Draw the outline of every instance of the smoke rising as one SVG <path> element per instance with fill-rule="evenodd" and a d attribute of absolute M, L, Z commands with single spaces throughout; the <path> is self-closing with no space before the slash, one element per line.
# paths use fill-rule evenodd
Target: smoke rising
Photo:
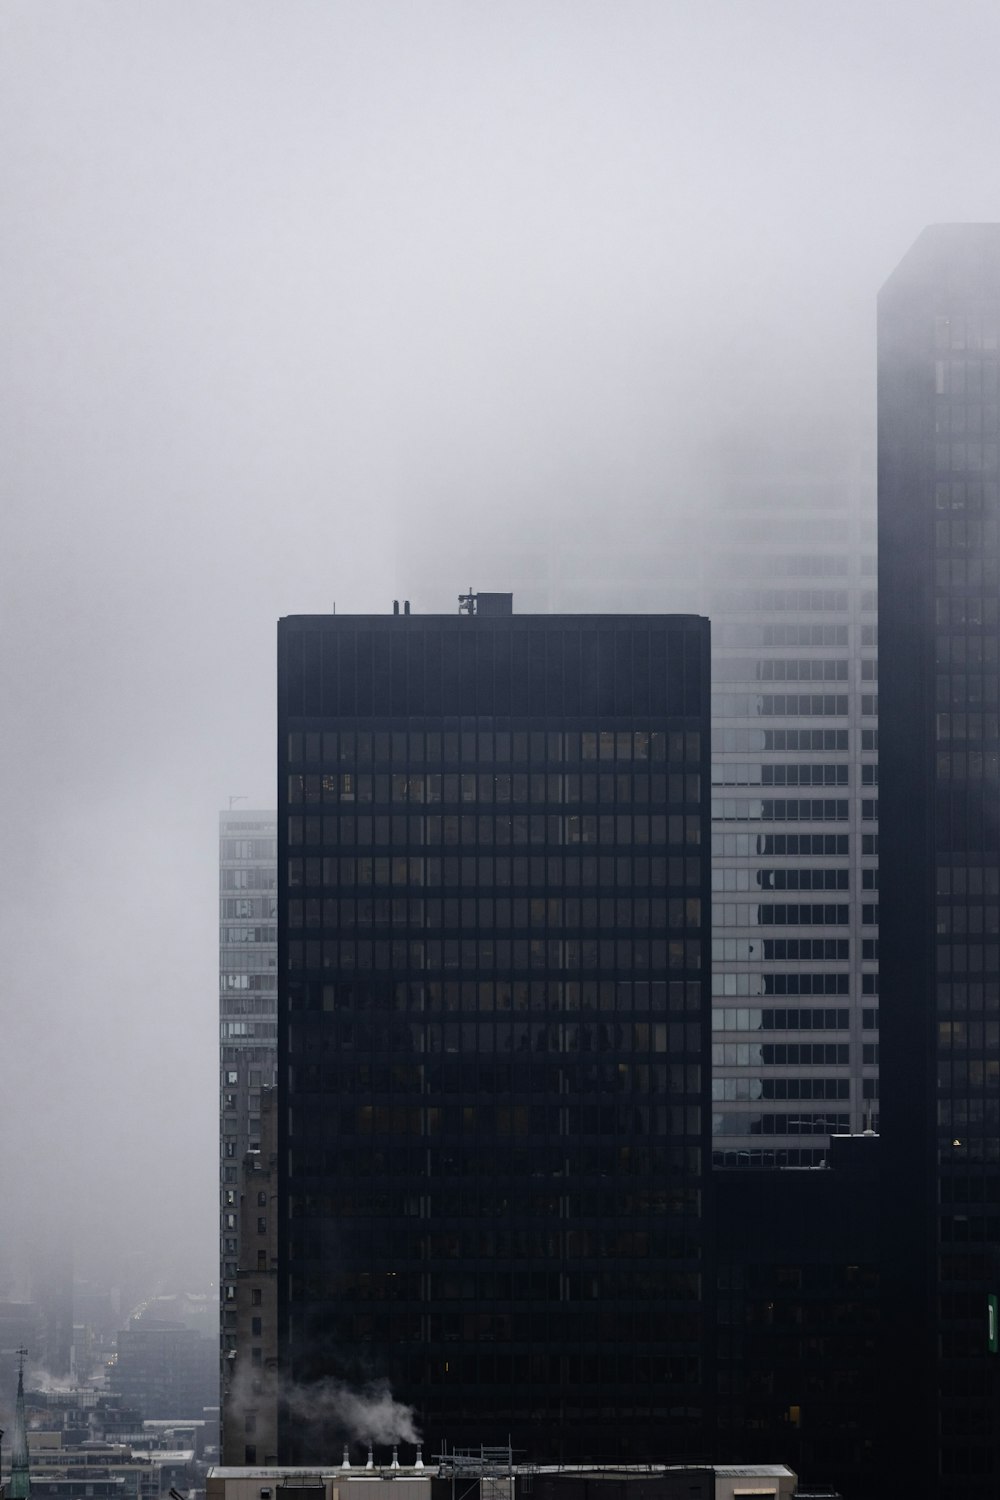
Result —
<path fill-rule="evenodd" d="M 282 1396 L 290 1413 L 302 1422 L 335 1424 L 343 1428 L 351 1440 L 373 1444 L 420 1443 L 421 1439 L 412 1408 L 394 1398 L 388 1380 L 383 1378 L 371 1382 L 360 1390 L 355 1390 L 334 1379 L 323 1380 L 307 1387 L 295 1385 L 283 1389 Z"/>
<path fill-rule="evenodd" d="M 413 1409 L 393 1396 L 389 1380 L 383 1376 L 356 1388 L 332 1377 L 306 1385 L 285 1381 L 270 1371 L 260 1383 L 248 1367 L 240 1367 L 234 1373 L 226 1396 L 227 1420 L 234 1415 L 240 1424 L 247 1411 L 260 1409 L 263 1383 L 265 1404 L 282 1405 L 296 1422 L 325 1429 L 336 1429 L 336 1440 L 373 1445 L 410 1444 L 419 1445 L 422 1440 Z M 332 1442 L 333 1438 L 328 1430 L 323 1437 Z"/>
<path fill-rule="evenodd" d="M 41 1365 L 32 1365 L 26 1374 L 25 1381 L 26 1396 L 30 1400 L 31 1393 L 48 1394 L 71 1391 L 74 1387 L 74 1381 L 68 1376 L 54 1376 Z"/>

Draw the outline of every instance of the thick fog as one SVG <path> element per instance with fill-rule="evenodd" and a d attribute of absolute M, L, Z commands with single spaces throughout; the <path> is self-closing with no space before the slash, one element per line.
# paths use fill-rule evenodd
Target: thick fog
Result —
<path fill-rule="evenodd" d="M 766 453 L 774 471 L 815 444 L 871 462 L 875 292 L 926 222 L 1000 218 L 996 115 L 1000 12 L 989 3 L 636 0 L 395 0 L 147 0 L 8 0 L 0 11 L 0 235 L 3 686 L 2 872 L 3 1086 L 0 1097 L 2 1219 L 73 1239 L 80 1269 L 152 1283 L 159 1273 L 204 1285 L 216 1274 L 217 1092 L 217 814 L 232 794 L 274 804 L 274 622 L 285 612 L 389 610 L 394 596 L 450 613 L 463 589 L 516 587 L 515 607 L 549 607 L 553 567 L 586 578 L 662 565 L 662 608 L 690 605 L 683 551 L 744 443 Z"/>

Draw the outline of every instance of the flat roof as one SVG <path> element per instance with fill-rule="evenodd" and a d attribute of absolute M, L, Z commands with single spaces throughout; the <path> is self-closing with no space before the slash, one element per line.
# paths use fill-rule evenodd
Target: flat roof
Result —
<path fill-rule="evenodd" d="M 553 1474 L 570 1473 L 653 1475 L 697 1470 L 708 1471 L 724 1478 L 796 1478 L 795 1472 L 783 1464 L 720 1465 L 694 1461 L 683 1464 L 601 1464 L 597 1463 L 538 1465 L 513 1463 L 513 1473 Z M 352 1479 L 404 1477 L 408 1479 L 430 1479 L 438 1473 L 438 1464 L 429 1464 L 418 1470 L 404 1463 L 393 1469 L 387 1464 L 378 1463 L 370 1471 L 361 1462 L 346 1470 L 337 1462 L 319 1466 L 278 1466 L 266 1467 L 210 1466 L 208 1478 L 276 1481 L 283 1478 Z"/>

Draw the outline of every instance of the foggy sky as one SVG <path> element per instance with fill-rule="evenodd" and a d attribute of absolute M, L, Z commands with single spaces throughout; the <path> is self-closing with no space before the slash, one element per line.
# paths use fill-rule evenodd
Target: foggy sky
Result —
<path fill-rule="evenodd" d="M 614 514 L 623 551 L 667 538 L 710 503 L 716 444 L 747 432 L 776 453 L 822 434 L 864 448 L 874 432 L 874 294 L 926 222 L 1000 218 L 995 75 L 1000 19 L 996 4 L 853 0 L 603 0 L 395 0 L 146 0 L 9 0 L 0 7 L 0 229 L 3 751 L 0 1210 L 6 1225 L 47 1205 L 72 1220 L 82 1267 L 141 1259 L 203 1282 L 216 1276 L 217 1094 L 217 814 L 232 793 L 274 805 L 274 620 L 288 612 L 389 610 L 394 595 L 450 613 L 460 589 L 503 587 L 489 539 L 559 538 Z M 411 563 L 410 538 L 438 538 L 462 571 L 446 588 Z"/>

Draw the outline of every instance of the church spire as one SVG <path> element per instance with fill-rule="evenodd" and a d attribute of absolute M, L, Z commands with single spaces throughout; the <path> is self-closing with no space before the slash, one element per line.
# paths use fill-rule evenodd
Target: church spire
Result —
<path fill-rule="evenodd" d="M 29 1461 L 25 1412 L 23 1377 L 24 1360 L 27 1350 L 23 1347 L 18 1349 L 19 1368 L 15 1415 L 11 1454 L 11 1469 L 10 1482 L 7 1491 L 7 1500 L 28 1500 L 30 1493 Z"/>

